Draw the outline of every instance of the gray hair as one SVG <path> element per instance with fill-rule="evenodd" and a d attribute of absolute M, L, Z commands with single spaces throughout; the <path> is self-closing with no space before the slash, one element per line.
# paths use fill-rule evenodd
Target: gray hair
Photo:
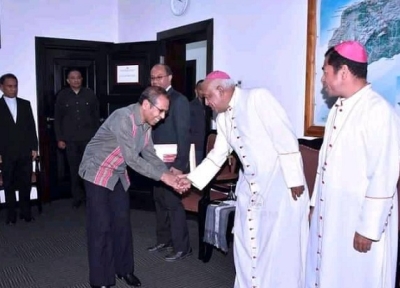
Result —
<path fill-rule="evenodd" d="M 220 85 L 225 89 L 233 89 L 236 85 L 235 81 L 232 79 L 221 79 Z"/>

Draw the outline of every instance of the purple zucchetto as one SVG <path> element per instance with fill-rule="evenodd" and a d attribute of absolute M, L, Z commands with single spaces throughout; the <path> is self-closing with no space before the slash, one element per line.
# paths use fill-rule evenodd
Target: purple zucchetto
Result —
<path fill-rule="evenodd" d="M 350 60 L 361 63 L 367 63 L 368 61 L 368 55 L 366 50 L 363 45 L 356 41 L 344 41 L 334 47 L 334 50 L 343 57 Z"/>
<path fill-rule="evenodd" d="M 217 71 L 214 71 L 210 73 L 206 76 L 205 80 L 222 79 L 231 79 L 229 75 L 226 73 L 225 72 L 216 70 Z"/>

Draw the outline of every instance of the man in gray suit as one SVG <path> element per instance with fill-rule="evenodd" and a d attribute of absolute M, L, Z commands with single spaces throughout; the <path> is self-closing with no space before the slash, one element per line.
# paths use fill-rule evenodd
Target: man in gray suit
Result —
<path fill-rule="evenodd" d="M 171 87 L 172 72 L 169 66 L 162 64 L 157 64 L 151 70 L 151 86 L 160 86 L 166 90 L 170 99 L 170 107 L 168 115 L 163 121 L 153 128 L 153 140 L 154 144 L 177 144 L 177 155 L 173 162 L 166 163 L 171 172 L 176 175 L 187 173 L 189 169 L 190 131 L 190 108 L 188 99 L 183 95 Z M 188 230 L 185 211 L 181 201 L 181 195 L 166 185 L 157 183 L 154 188 L 153 194 L 156 210 L 157 229 L 156 227 L 157 240 L 156 244 L 148 249 L 149 252 L 166 251 L 170 252 L 165 257 L 165 261 L 175 261 L 183 259 L 192 254 L 192 250 L 190 246 Z"/>

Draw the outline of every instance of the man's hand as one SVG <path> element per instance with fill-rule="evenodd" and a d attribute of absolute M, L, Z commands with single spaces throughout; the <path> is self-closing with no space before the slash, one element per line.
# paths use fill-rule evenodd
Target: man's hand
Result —
<path fill-rule="evenodd" d="M 182 191 L 181 193 L 185 192 L 190 189 L 192 183 L 191 182 L 188 178 L 187 180 L 187 174 L 183 174 L 178 176 L 179 182 L 179 186 L 181 191 Z"/>
<path fill-rule="evenodd" d="M 290 188 L 291 190 L 292 196 L 295 201 L 297 201 L 298 198 L 303 194 L 304 190 L 304 186 L 297 186 L 299 187 L 294 187 Z"/>
<path fill-rule="evenodd" d="M 32 151 L 32 159 L 35 160 L 38 154 L 38 151 Z"/>
<path fill-rule="evenodd" d="M 171 173 L 175 175 L 180 175 L 184 173 L 180 170 L 173 167 L 171 167 L 170 170 Z"/>
<path fill-rule="evenodd" d="M 173 173 L 166 172 L 164 173 L 163 173 L 160 180 L 166 184 L 174 189 L 180 188 L 179 187 L 178 183 L 179 181 L 179 180 L 176 175 L 171 174 Z"/>
<path fill-rule="evenodd" d="M 361 252 L 361 253 L 365 253 L 369 251 L 371 248 L 372 242 L 373 242 L 372 240 L 365 237 L 356 232 L 355 233 L 353 244 L 355 250 Z"/>
<path fill-rule="evenodd" d="M 58 148 L 63 150 L 64 149 L 66 148 L 66 143 L 63 141 L 58 141 L 57 146 L 58 144 Z"/>

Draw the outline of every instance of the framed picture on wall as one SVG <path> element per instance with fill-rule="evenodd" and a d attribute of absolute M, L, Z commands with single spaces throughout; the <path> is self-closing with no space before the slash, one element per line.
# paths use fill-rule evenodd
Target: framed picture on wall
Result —
<path fill-rule="evenodd" d="M 139 82 L 139 65 L 137 64 L 127 64 L 125 65 L 116 65 L 116 84 L 138 84 Z"/>
<path fill-rule="evenodd" d="M 368 71 L 368 80 L 377 92 L 381 94 L 389 103 L 393 105 L 398 113 L 400 112 L 400 50 L 398 30 L 400 15 L 395 8 L 398 2 L 394 0 L 373 1 L 363 0 L 308 0 L 307 43 L 306 70 L 305 115 L 305 136 L 322 136 L 329 111 L 336 99 L 325 94 L 320 80 L 322 76 L 322 69 L 325 52 L 331 47 L 344 41 L 356 40 L 366 47 L 369 56 Z"/>

